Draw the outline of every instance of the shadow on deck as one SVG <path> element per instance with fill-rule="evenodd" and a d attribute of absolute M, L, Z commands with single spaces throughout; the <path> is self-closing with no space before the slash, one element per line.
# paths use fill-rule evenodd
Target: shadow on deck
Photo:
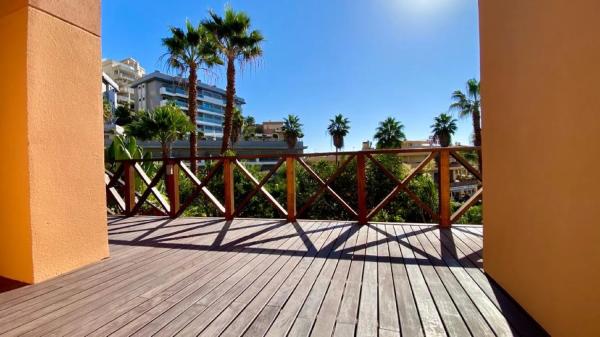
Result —
<path fill-rule="evenodd" d="M 19 335 L 140 335 L 273 336 L 317 335 L 322 336 L 389 336 L 393 335 L 414 336 L 540 336 L 546 333 L 482 271 L 482 226 L 456 226 L 451 230 L 439 230 L 437 226 L 405 224 L 374 224 L 359 226 L 351 222 L 301 221 L 290 224 L 275 220 L 241 219 L 227 222 L 221 219 L 136 217 L 109 219 L 108 227 L 112 258 L 37 285 L 24 287 L 0 294 L 0 334 Z"/>

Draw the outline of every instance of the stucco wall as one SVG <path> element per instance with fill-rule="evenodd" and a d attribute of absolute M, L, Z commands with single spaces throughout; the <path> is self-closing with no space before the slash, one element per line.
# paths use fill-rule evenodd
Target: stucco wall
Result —
<path fill-rule="evenodd" d="M 4 81 L 3 94 L 12 96 L 3 101 L 13 102 L 10 111 L 3 111 L 3 115 L 15 116 L 15 123 L 2 128 L 10 129 L 9 135 L 1 134 L 6 138 L 13 134 L 17 141 L 6 139 L 4 143 L 19 145 L 12 148 L 17 156 L 1 169 L 9 171 L 10 176 L 0 175 L 3 194 L 10 196 L 9 203 L 0 205 L 1 214 L 12 214 L 14 208 L 24 211 L 15 215 L 10 223 L 3 222 L 0 238 L 4 239 L 4 232 L 15 233 L 11 247 L 2 248 L 0 259 L 0 275 L 31 283 L 41 281 L 96 261 L 108 256 L 104 187 L 103 182 L 103 134 L 101 94 L 101 63 L 99 25 L 100 10 L 99 0 L 75 2 L 71 1 L 33 1 L 18 11 L 23 29 L 19 35 L 10 32 L 10 27 L 2 27 L 0 33 L 9 36 L 11 58 L 3 56 L 9 64 L 2 69 L 10 69 L 16 65 L 23 65 L 10 71 L 23 82 Z M 3 268 L 5 263 L 23 269 L 18 272 Z M 21 252 L 29 252 L 29 264 L 26 260 L 27 255 Z"/>
<path fill-rule="evenodd" d="M 0 41 L 11 41 L 11 48 L 5 46 L 0 55 L 0 68 L 8 80 L 0 81 L 0 126 L 0 144 L 2 144 L 2 162 L 0 169 L 0 274 L 10 278 L 22 281 L 31 281 L 33 277 L 31 241 L 31 227 L 23 224 L 29 224 L 29 189 L 28 178 L 29 172 L 27 150 L 27 124 L 26 61 L 27 9 L 24 5 L 20 9 L 16 8 L 0 7 Z"/>
<path fill-rule="evenodd" d="M 596 177 L 600 162 L 600 40 L 600 2 L 596 0 L 583 0 L 572 2 L 557 0 L 504 0 L 500 1 L 480 1 L 482 107 L 485 132 L 483 141 L 485 194 L 484 265 L 486 272 L 504 288 L 553 336 L 600 336 L 600 243 L 600 180 Z"/>

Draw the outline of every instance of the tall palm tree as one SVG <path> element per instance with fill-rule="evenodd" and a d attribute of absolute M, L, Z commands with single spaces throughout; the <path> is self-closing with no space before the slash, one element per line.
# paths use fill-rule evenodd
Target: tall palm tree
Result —
<path fill-rule="evenodd" d="M 344 137 L 349 133 L 350 127 L 350 123 L 349 119 L 344 117 L 341 113 L 337 115 L 335 115 L 333 119 L 330 119 L 330 123 L 327 129 L 330 136 L 332 137 L 333 143 L 336 149 L 336 152 L 344 146 Z"/>
<path fill-rule="evenodd" d="M 474 136 L 474 145 L 480 147 L 482 142 L 481 133 L 480 87 L 480 82 L 473 78 L 467 81 L 466 88 L 466 93 L 459 90 L 454 91 L 451 97 L 454 102 L 450 106 L 450 110 L 458 111 L 461 118 L 471 117 L 472 119 Z M 482 169 L 482 160 L 481 149 L 478 152 L 480 172 Z"/>
<path fill-rule="evenodd" d="M 434 122 L 431 126 L 433 134 L 442 147 L 447 147 L 450 145 L 452 136 L 457 130 L 456 120 L 449 115 L 444 113 L 443 113 L 438 116 L 434 118 Z"/>
<path fill-rule="evenodd" d="M 232 121 L 235 101 L 235 90 L 236 61 L 242 64 L 253 61 L 262 55 L 261 42 L 264 40 L 262 34 L 256 30 L 251 30 L 251 25 L 249 16 L 245 13 L 241 11 L 236 11 L 229 7 L 225 7 L 224 17 L 219 16 L 215 11 L 209 11 L 209 19 L 202 21 L 202 25 L 210 34 L 211 40 L 217 51 L 218 55 L 226 65 L 227 69 L 225 120 L 221 151 L 222 153 L 231 148 L 230 136 L 232 128 Z"/>
<path fill-rule="evenodd" d="M 289 148 L 293 150 L 296 146 L 298 138 L 302 138 L 304 135 L 302 129 L 302 125 L 298 117 L 294 115 L 290 115 L 286 118 L 284 118 L 284 123 L 282 127 L 282 131 Z"/>
<path fill-rule="evenodd" d="M 187 81 L 188 93 L 188 114 L 190 122 L 196 125 L 197 103 L 197 71 L 204 65 L 210 67 L 216 64 L 221 64 L 222 62 L 216 55 L 216 51 L 213 45 L 209 41 L 207 30 L 201 25 L 195 26 L 186 19 L 185 30 L 175 27 L 170 28 L 171 36 L 162 39 L 162 44 L 166 48 L 166 52 L 163 56 L 166 60 L 167 67 L 178 72 L 181 77 L 188 73 Z M 192 132 L 189 137 L 190 145 L 190 157 L 197 157 L 197 132 Z M 195 174 L 197 171 L 197 161 L 191 160 L 191 169 Z"/>
<path fill-rule="evenodd" d="M 350 123 L 349 119 L 344 117 L 341 113 L 337 115 L 335 115 L 333 119 L 330 119 L 330 123 L 327 129 L 329 134 L 332 138 L 334 147 L 336 148 L 336 155 L 335 159 L 337 167 L 338 163 L 338 157 L 337 153 L 344 145 L 344 137 L 348 134 L 350 127 Z"/>
<path fill-rule="evenodd" d="M 381 149 L 388 148 L 400 148 L 402 144 L 406 139 L 404 132 L 403 133 L 404 126 L 401 122 L 392 117 L 387 117 L 384 121 L 380 122 L 376 130 L 374 137 L 376 141 L 376 147 Z"/>

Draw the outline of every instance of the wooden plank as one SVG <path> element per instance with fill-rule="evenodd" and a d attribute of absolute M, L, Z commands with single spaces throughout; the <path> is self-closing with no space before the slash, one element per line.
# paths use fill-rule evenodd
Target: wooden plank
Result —
<path fill-rule="evenodd" d="M 464 320 L 473 336 L 488 336 L 492 337 L 496 336 L 462 287 L 455 278 L 446 264 L 442 261 L 441 257 L 431 243 L 425 236 L 420 227 L 414 226 L 410 229 L 420 234 L 413 236 L 427 254 L 430 261 Z"/>
<path fill-rule="evenodd" d="M 87 304 L 102 305 L 111 301 L 113 296 L 117 298 L 126 294 L 133 296 L 137 292 L 147 290 L 151 285 L 149 284 L 152 279 L 156 277 L 162 277 L 172 271 L 177 271 L 181 270 L 182 265 L 188 261 L 181 252 L 174 252 L 176 263 L 165 257 L 161 258 L 160 261 L 153 263 L 150 269 L 137 274 L 128 275 L 127 282 L 118 282 L 108 287 L 92 292 L 94 289 L 88 290 L 71 297 L 63 301 L 44 306 L 41 310 L 37 310 L 17 319 L 9 318 L 11 322 L 3 322 L 0 325 L 2 332 L 10 331 L 11 334 L 27 336 L 28 335 L 35 335 L 45 330 L 55 328 L 62 323 L 59 317 L 62 317 L 72 312 L 77 312 L 77 314 L 84 314 L 88 312 L 81 308 Z"/>
<path fill-rule="evenodd" d="M 234 171 L 233 173 L 234 166 L 230 158 L 225 158 L 223 164 L 223 181 L 224 195 L 225 219 L 229 220 L 233 219 L 234 215 L 235 207 L 234 184 Z"/>
<path fill-rule="evenodd" d="M 450 227 L 451 223 L 450 216 L 451 218 L 450 201 L 451 194 L 450 191 L 450 178 L 449 155 L 449 151 L 445 149 L 439 152 L 438 171 L 438 175 L 439 179 L 438 183 L 439 195 L 439 225 L 442 227 Z"/>
<path fill-rule="evenodd" d="M 85 285 L 87 282 L 76 284 L 73 295 L 66 293 L 67 297 L 63 296 L 63 300 L 61 304 L 65 305 L 74 301 L 64 301 L 64 299 L 70 300 L 77 299 L 82 299 L 78 303 L 74 303 L 71 307 L 79 304 L 87 299 L 84 295 L 94 295 L 99 291 L 103 291 L 102 287 L 112 286 L 126 283 L 120 282 L 123 280 L 129 280 L 134 283 L 135 279 L 127 279 L 132 275 L 138 275 L 140 268 L 144 267 L 149 264 L 140 263 L 143 261 L 138 261 L 138 263 L 132 264 L 135 268 L 128 268 L 125 274 L 122 273 L 118 278 L 115 273 L 114 275 L 109 274 L 104 276 L 103 279 L 98 279 L 93 283 Z M 39 309 L 48 309 L 44 307 L 30 307 L 29 310 L 35 310 L 35 315 L 38 315 Z M 60 299 L 54 298 L 49 299 L 49 303 L 60 302 Z M 155 251 L 165 251 L 178 252 L 175 250 L 170 250 L 154 248 Z M 118 296 L 119 292 L 113 292 L 108 294 L 111 296 Z M 169 258 L 168 255 L 163 254 L 158 258 Z M 31 313 L 27 318 L 32 321 L 34 317 Z M 149 261 L 149 263 L 155 263 L 156 259 L 154 259 Z M 97 305 L 102 302 L 92 302 Z M 81 291 L 87 288 L 89 290 Z M 79 309 L 77 313 L 82 312 Z M 140 287 L 143 283 L 139 283 Z M 52 303 L 51 307 L 55 305 Z"/>
<path fill-rule="evenodd" d="M 341 251 L 349 243 L 353 245 L 357 237 L 351 226 L 357 226 L 350 223 L 346 230 L 340 234 L 339 240 L 343 243 L 337 245 L 340 249 L 334 249 L 328 258 L 299 313 L 296 322 L 293 324 L 288 336 L 327 336 L 331 336 L 343 290 L 351 260 L 345 259 L 339 260 L 342 256 Z M 325 320 L 328 320 L 329 326 L 321 324 L 313 328 L 313 324 L 317 318 L 317 315 L 325 316 Z M 329 295 L 328 299 L 325 295 Z"/>
<path fill-rule="evenodd" d="M 184 285 L 183 289 L 175 289 L 175 294 L 169 298 L 163 303 L 134 321 L 123 327 L 117 332 L 120 334 L 133 334 L 143 336 L 157 333 L 162 334 L 166 334 L 170 331 L 176 332 L 188 322 L 196 317 L 185 313 L 189 308 L 216 289 L 232 277 L 241 277 L 249 272 L 252 267 L 261 262 L 264 257 L 263 249 L 252 250 L 245 252 L 251 247 L 244 249 L 243 247 L 239 252 L 244 254 L 234 254 L 237 256 L 225 263 L 221 263 L 215 268 L 206 273 L 192 283 Z M 290 229 L 286 226 L 280 226 L 276 231 L 268 233 L 262 233 L 266 236 L 271 235 L 276 235 L 288 233 Z M 277 248 L 286 241 L 281 242 L 271 243 L 271 247 Z M 174 327 L 172 329 L 166 327 L 168 326 Z"/>
<path fill-rule="evenodd" d="M 400 334 L 399 318 L 395 295 L 393 273 L 392 275 L 390 255 L 388 245 L 388 236 L 396 236 L 388 233 L 385 225 L 375 225 L 380 231 L 377 232 L 377 240 L 383 242 L 377 246 L 378 278 L 378 295 L 379 329 L 380 335 L 395 331 L 396 335 Z"/>
<path fill-rule="evenodd" d="M 321 245 L 315 259 L 287 300 L 276 318 L 265 335 L 270 337 L 286 335 L 289 331 L 311 289 L 328 257 L 340 234 L 342 228 L 334 228 L 328 240 L 330 244 L 325 243 Z M 329 249 L 323 249 L 323 247 L 329 247 Z"/>
<path fill-rule="evenodd" d="M 481 289 L 465 271 L 448 250 L 444 247 L 439 250 L 438 255 L 449 268 L 452 273 L 467 293 L 477 308 L 497 335 L 502 336 L 512 336 L 516 335 L 516 331 L 513 331 L 508 322 L 501 312 L 489 299 Z"/>
<path fill-rule="evenodd" d="M 264 307 L 298 264 L 308 251 L 288 256 L 284 261 L 283 267 L 270 274 L 262 275 L 263 280 L 258 279 L 226 308 L 206 329 L 202 331 L 201 336 L 240 336 L 248 325 Z M 322 231 L 314 232 L 307 234 L 307 238 L 312 241 L 318 240 L 321 235 L 324 235 Z M 296 243 L 296 249 L 302 247 L 303 243 L 299 239 Z"/>
<path fill-rule="evenodd" d="M 449 336 L 469 336 L 471 335 L 466 325 L 448 292 L 426 256 L 420 246 L 418 241 L 415 236 L 418 234 L 413 231 L 410 226 L 398 226 L 398 229 L 403 230 L 407 237 L 407 241 L 409 242 L 415 258 L 419 266 L 437 308 L 437 310 L 443 322 Z"/>
<path fill-rule="evenodd" d="M 377 257 L 377 247 L 369 244 L 366 249 L 366 255 L 364 264 L 363 277 L 359 307 L 356 335 L 360 337 L 365 336 L 378 336 L 378 291 L 377 278 L 378 274 Z M 376 241 L 377 235 L 375 231 L 369 225 L 367 242 Z"/>
<path fill-rule="evenodd" d="M 252 300 L 227 327 L 219 336 L 241 336 L 248 328 L 251 323 L 265 310 L 270 311 L 277 307 L 268 304 L 271 299 L 280 291 L 283 289 L 286 282 L 294 282 L 293 276 L 299 270 L 307 270 L 302 267 L 303 261 L 310 261 L 314 252 L 307 251 L 294 255 L 286 265 Z M 330 231 L 318 230 L 308 235 L 308 239 L 315 242 L 324 242 L 324 239 L 319 239 L 325 235 L 329 235 Z M 238 299 L 236 304 L 241 306 L 244 304 Z M 268 329 L 268 326 L 263 329 Z"/>
<path fill-rule="evenodd" d="M 435 232 L 427 235 L 431 242 L 441 241 L 444 247 L 443 251 L 447 256 L 447 258 L 455 258 L 458 263 L 486 295 L 491 302 L 500 310 L 509 322 L 517 331 L 520 336 L 547 336 L 546 332 L 541 328 L 503 291 L 491 283 L 483 272 L 473 261 L 474 251 L 459 240 L 449 241 L 444 233 L 441 237 L 439 233 Z M 456 230 L 452 228 L 452 233 Z"/>
<path fill-rule="evenodd" d="M 365 155 L 360 153 L 357 157 L 356 178 L 357 182 L 358 212 L 358 224 L 362 225 L 366 224 L 368 220 L 367 217 L 367 208 L 366 183 L 367 185 L 366 168 Z"/>
<path fill-rule="evenodd" d="M 406 270 L 412 289 L 421 321 L 425 336 L 447 336 L 442 320 L 434 302 L 431 294 L 419 267 L 416 261 L 415 256 L 407 239 L 405 233 L 400 226 L 393 226 L 397 239 L 396 243 L 399 247 L 402 257 L 405 262 Z"/>
<path fill-rule="evenodd" d="M 286 156 L 286 193 L 287 219 L 289 222 L 296 221 L 297 206 L 296 193 L 296 170 L 294 157 L 290 156 Z"/>
<path fill-rule="evenodd" d="M 270 255 L 265 262 L 263 262 L 259 268 L 254 268 L 253 273 L 254 277 L 245 277 L 224 295 L 219 297 L 209 304 L 207 309 L 198 316 L 183 329 L 178 333 L 183 335 L 200 333 L 200 336 L 217 336 L 226 328 L 228 324 L 244 307 L 281 269 L 290 258 L 291 256 L 287 254 L 280 255 Z M 288 248 L 295 250 L 303 245 L 301 238 L 297 237 L 290 240 Z"/>
<path fill-rule="evenodd" d="M 350 269 L 352 262 L 352 256 L 345 254 L 341 256 L 337 255 L 340 259 L 331 283 L 315 321 L 311 335 L 316 337 L 321 336 L 331 336 L 333 332 L 343 296 Z M 356 229 L 347 240 L 343 248 L 356 246 L 359 235 L 359 229 Z"/>
<path fill-rule="evenodd" d="M 115 187 L 110 187 L 110 183 L 111 179 L 108 174 L 105 173 L 105 181 L 108 197 L 112 197 L 115 202 L 116 202 L 119 208 L 123 211 L 125 211 L 126 206 L 125 204 L 125 200 L 121 197 L 119 193 Z"/>
<path fill-rule="evenodd" d="M 355 328 L 356 328 L 355 324 L 347 323 L 336 323 L 336 324 L 333 336 L 336 337 L 343 337 L 354 336 L 355 334 Z"/>
<path fill-rule="evenodd" d="M 350 329 L 346 327 L 338 329 L 337 326 L 341 326 L 352 325 L 352 330 L 355 330 L 358 314 L 360 299 L 360 295 L 362 282 L 366 248 L 368 231 L 368 227 L 362 225 L 358 230 L 357 242 L 354 248 L 359 247 L 359 249 L 355 249 L 349 250 L 352 252 L 350 269 L 348 275 L 347 281 L 345 286 L 339 311 L 336 321 L 336 327 L 335 331 L 346 331 Z"/>
<path fill-rule="evenodd" d="M 153 309 L 154 310 L 164 304 L 173 296 L 185 288 L 191 285 L 198 286 L 200 279 L 208 273 L 222 265 L 232 264 L 240 254 L 230 254 L 226 252 L 219 251 L 215 251 L 204 255 L 202 259 L 197 259 L 188 265 L 189 267 L 187 271 L 173 275 L 171 279 L 146 292 L 135 299 L 126 303 L 118 304 L 117 308 L 107 313 L 102 307 L 98 309 L 98 315 L 93 315 L 91 320 L 84 320 L 69 324 L 69 328 L 58 330 L 62 334 L 66 333 L 77 335 L 82 335 L 87 334 L 99 328 L 94 334 L 111 332 Z M 246 226 L 243 230 L 231 235 L 232 238 L 240 237 L 253 230 L 252 228 Z M 143 299 L 146 301 L 139 305 L 136 305 L 137 299 Z M 117 312 L 126 310 L 122 315 Z"/>
<path fill-rule="evenodd" d="M 392 275 L 394 280 L 395 296 L 402 336 L 410 336 L 421 337 L 424 335 L 418 311 L 405 264 L 399 247 L 395 239 L 388 239 L 388 248 L 392 265 Z M 385 227 L 387 232 L 394 236 L 396 235 L 393 225 L 386 225 Z"/>
<path fill-rule="evenodd" d="M 156 283 L 160 285 L 161 286 L 165 286 L 163 285 L 167 282 L 161 282 L 161 279 L 159 278 Z M 177 276 L 182 275 L 183 270 L 182 272 L 178 272 L 171 274 Z M 120 298 L 119 299 L 118 294 L 115 294 L 119 300 L 122 300 L 122 298 Z M 99 302 L 94 302 L 94 306 L 95 305 Z M 192 265 L 193 267 L 193 262 Z M 82 309 L 78 310 L 79 311 Z M 112 302 L 111 304 L 113 304 Z"/>
<path fill-rule="evenodd" d="M 245 288 L 248 284 L 249 280 L 253 280 L 252 276 L 245 275 L 261 275 L 264 270 L 269 267 L 277 255 L 271 254 L 259 254 L 260 256 L 248 263 L 237 268 L 230 277 L 213 279 L 211 282 L 216 284 L 206 292 L 194 298 L 194 303 L 202 304 L 207 306 L 207 310 L 211 310 L 210 315 L 214 314 L 217 308 L 222 309 L 220 305 L 229 303 L 235 299 Z M 211 322 L 200 319 L 196 320 L 196 317 L 191 320 L 183 320 L 178 316 L 155 334 L 161 336 L 171 335 L 183 329 L 193 329 L 198 328 L 199 331 L 206 326 L 203 325 Z M 283 251 L 287 250 L 294 241 L 298 239 L 297 235 L 287 239 L 282 242 L 270 241 L 265 244 L 265 248 L 281 246 Z M 283 226 L 288 230 L 295 230 L 290 226 Z M 142 334 L 140 330 L 140 335 L 148 335 L 147 331 Z M 227 298 L 230 298 L 229 302 L 225 302 Z M 221 298 L 224 294 L 226 298 Z"/>

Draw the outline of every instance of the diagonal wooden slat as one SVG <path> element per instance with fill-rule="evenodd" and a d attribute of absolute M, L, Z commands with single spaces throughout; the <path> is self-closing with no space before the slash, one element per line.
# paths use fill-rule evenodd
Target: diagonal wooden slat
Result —
<path fill-rule="evenodd" d="M 461 207 L 454 212 L 451 217 L 451 222 L 453 223 L 459 219 L 463 214 L 477 202 L 482 199 L 483 195 L 483 187 L 482 187 L 478 189 L 476 193 L 471 196 L 468 200 L 461 205 Z"/>
<path fill-rule="evenodd" d="M 356 218 L 358 217 L 358 213 L 343 200 L 329 185 L 334 180 L 343 172 L 343 170 L 347 165 L 354 157 L 354 155 L 350 155 L 339 167 L 334 174 L 325 181 L 301 158 L 297 158 L 297 160 L 306 170 L 312 177 L 316 179 L 321 186 L 321 188 L 317 191 L 309 198 L 300 211 L 298 211 L 298 216 L 302 215 L 322 194 L 325 190 L 329 193 L 350 213 Z"/>
<path fill-rule="evenodd" d="M 141 207 L 141 206 L 146 200 L 151 193 L 154 194 L 153 190 L 160 181 L 166 170 L 165 164 L 163 164 L 157 172 L 155 177 L 147 184 L 147 188 L 137 202 L 131 213 L 133 215 L 137 213 Z M 170 213 L 170 209 L 169 204 L 165 202 L 163 206 L 165 209 L 166 213 Z M 156 193 L 157 191 L 159 196 L 160 194 L 156 188 Z M 164 202 L 164 197 L 163 200 Z"/>
<path fill-rule="evenodd" d="M 112 197 L 122 211 L 125 210 L 125 202 L 121 196 L 119 194 L 115 187 L 110 187 L 110 183 L 113 178 L 114 180 L 114 176 L 111 178 L 105 171 L 105 181 L 106 185 L 107 197 Z M 118 179 L 115 180 L 118 181 Z"/>
<path fill-rule="evenodd" d="M 119 199 L 123 200 L 123 204 L 122 211 L 126 210 L 125 209 L 124 201 L 122 197 L 117 189 L 117 187 L 123 187 L 124 185 L 124 181 L 119 177 L 117 177 L 115 181 L 116 186 L 114 188 L 119 198 Z M 168 215 L 160 206 L 150 201 L 146 200 L 147 203 L 157 212 L 163 215 Z M 135 192 L 135 202 L 137 203 L 141 197 L 141 193 L 137 192 Z M 114 177 L 113 173 L 107 170 L 105 172 L 106 176 L 107 174 L 112 180 Z"/>
<path fill-rule="evenodd" d="M 241 212 L 248 204 L 253 197 L 260 191 L 267 199 L 283 216 L 287 217 L 288 213 L 280 204 L 264 187 L 264 186 L 285 160 L 284 158 L 280 158 L 273 168 L 269 171 L 265 177 L 259 182 L 254 178 L 248 170 L 244 167 L 242 163 L 237 160 L 236 159 L 235 163 L 240 169 L 244 175 L 248 177 L 256 187 L 256 188 L 249 193 L 242 201 L 238 206 L 234 212 L 234 216 L 238 216 Z"/>
<path fill-rule="evenodd" d="M 168 214 L 170 212 L 170 208 L 169 204 L 164 197 L 160 192 L 155 186 L 159 181 L 155 184 L 150 187 L 151 180 L 145 172 L 139 163 L 135 163 L 134 168 L 139 175 L 143 181 L 149 188 L 150 192 L 152 193 L 159 203 Z M 165 171 L 165 162 L 163 161 L 161 169 L 164 174 Z"/>
<path fill-rule="evenodd" d="M 110 188 L 116 186 L 123 172 L 124 168 L 124 164 L 122 162 L 114 173 L 111 172 L 112 176 L 110 180 L 107 185 L 107 188 Z M 104 170 L 107 171 L 109 170 Z"/>
<path fill-rule="evenodd" d="M 190 206 L 194 199 L 200 195 L 200 193 L 204 194 L 209 201 L 222 213 L 225 213 L 225 208 L 221 203 L 210 191 L 206 186 L 208 183 L 214 176 L 218 170 L 222 166 L 222 162 L 220 159 L 216 164 L 208 173 L 201 182 L 197 177 L 184 163 L 180 161 L 179 165 L 187 177 L 191 179 L 196 186 L 195 190 L 192 194 L 180 208 L 179 212 L 176 214 L 179 216 Z"/>
<path fill-rule="evenodd" d="M 480 171 L 475 168 L 463 157 L 455 151 L 451 149 L 450 154 L 474 176 L 480 181 L 482 181 L 482 177 Z"/>
<path fill-rule="evenodd" d="M 425 203 L 413 192 L 408 187 L 408 183 L 436 156 L 436 152 L 432 152 L 401 181 L 386 168 L 375 158 L 371 154 L 367 154 L 367 157 L 379 168 L 383 171 L 385 175 L 397 184 L 387 196 L 368 213 L 367 218 L 369 220 L 371 219 L 388 204 L 390 203 L 399 192 L 404 191 L 419 207 L 423 209 L 436 220 L 440 217 Z"/>

